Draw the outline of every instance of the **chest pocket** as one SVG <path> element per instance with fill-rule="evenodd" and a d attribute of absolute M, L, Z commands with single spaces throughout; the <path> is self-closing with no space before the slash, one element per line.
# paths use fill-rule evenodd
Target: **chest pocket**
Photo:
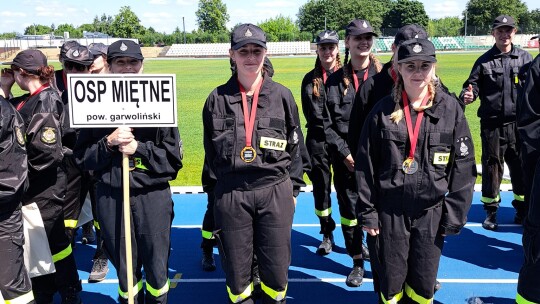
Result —
<path fill-rule="evenodd" d="M 233 153 L 235 138 L 234 132 L 235 120 L 234 116 L 229 117 L 217 118 L 213 118 L 213 129 L 212 140 L 214 147 L 216 151 L 216 157 L 224 159 L 231 157 Z"/>
<path fill-rule="evenodd" d="M 503 68 L 500 68 L 488 66 L 483 69 L 484 81 L 484 89 L 485 89 L 489 90 L 490 88 L 495 89 L 502 87 L 503 83 L 503 75 L 504 71 Z"/>
<path fill-rule="evenodd" d="M 429 140 L 428 144 L 429 154 L 429 163 L 430 171 L 434 171 L 440 174 L 439 178 L 446 176 L 447 169 L 451 166 L 451 163 L 453 159 L 451 151 L 452 149 L 453 140 L 452 133 L 439 133 L 435 132 L 429 134 Z"/>
<path fill-rule="evenodd" d="M 279 160 L 282 155 L 283 154 L 287 144 L 286 130 L 285 125 L 286 125 L 284 120 L 278 118 L 268 117 L 261 117 L 258 122 L 256 133 L 256 149 L 258 154 L 262 156 L 263 162 L 269 163 L 273 163 Z M 261 142 L 262 138 L 268 143 Z M 276 148 L 272 148 L 275 144 Z"/>
<path fill-rule="evenodd" d="M 401 168 L 401 166 L 406 157 L 406 153 L 407 133 L 398 130 L 383 129 L 381 132 L 381 139 L 379 151 L 381 151 L 380 160 L 381 158 L 381 168 L 392 169 Z"/>

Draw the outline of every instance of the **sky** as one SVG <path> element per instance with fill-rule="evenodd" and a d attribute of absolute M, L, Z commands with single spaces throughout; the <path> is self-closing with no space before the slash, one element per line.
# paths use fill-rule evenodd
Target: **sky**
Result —
<path fill-rule="evenodd" d="M 91 23 L 96 15 L 100 16 L 104 14 L 114 17 L 123 6 L 129 6 L 138 17 L 145 28 L 152 27 L 159 32 L 172 33 L 177 26 L 182 31 L 184 22 L 186 31 L 190 32 L 197 28 L 195 13 L 198 8 L 198 0 L 93 0 L 89 1 L 55 0 L 21 0 L 9 1 L 3 0 L 0 15 L 0 33 L 11 32 L 24 33 L 25 28 L 33 24 L 49 25 L 71 24 L 76 27 L 86 23 Z M 239 23 L 258 23 L 280 15 L 296 20 L 296 15 L 299 9 L 308 0 L 222 0 L 226 5 L 231 20 L 226 26 L 230 28 Z M 429 17 L 433 19 L 449 16 L 460 16 L 469 0 L 418 0 L 423 3 Z M 540 8 L 540 0 L 524 0 L 530 10 Z"/>

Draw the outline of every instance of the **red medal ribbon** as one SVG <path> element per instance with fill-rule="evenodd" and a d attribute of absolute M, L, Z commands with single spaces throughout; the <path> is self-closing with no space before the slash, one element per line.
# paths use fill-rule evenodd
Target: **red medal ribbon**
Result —
<path fill-rule="evenodd" d="M 359 82 L 358 78 L 356 74 L 353 69 L 353 75 L 355 91 L 358 91 L 359 86 Z M 363 83 L 366 81 L 368 77 L 369 71 L 370 62 L 368 60 L 368 65 L 364 71 L 363 79 Z"/>
<path fill-rule="evenodd" d="M 252 104 L 251 108 L 251 112 L 248 112 L 248 109 L 246 93 L 244 87 L 239 83 L 240 90 L 242 98 L 243 113 L 245 122 L 246 138 L 246 146 L 251 147 L 252 138 L 255 119 L 258 101 L 259 93 L 261 87 L 264 80 L 261 78 L 260 82 L 255 89 L 253 96 Z"/>
<path fill-rule="evenodd" d="M 49 83 L 45 83 L 47 84 L 44 84 L 40 87 L 33 93 L 27 98 L 16 106 L 16 110 L 19 111 L 21 111 L 20 110 L 30 98 L 38 94 L 42 91 L 48 87 L 49 87 Z"/>
<path fill-rule="evenodd" d="M 322 67 L 323 79 L 323 84 L 326 84 L 327 78 L 327 73 L 325 69 L 323 68 L 325 67 Z"/>
<path fill-rule="evenodd" d="M 415 126 L 413 132 L 411 114 L 410 114 L 408 97 L 405 91 L 402 92 L 402 97 L 404 105 L 404 111 L 408 134 L 410 140 L 411 146 L 409 154 L 409 159 L 414 159 L 414 156 L 418 138 L 419 134 L 420 127 L 422 119 L 423 119 L 424 111 L 420 111 L 416 120 Z M 425 106 L 430 95 L 428 92 L 422 101 L 421 107 Z"/>

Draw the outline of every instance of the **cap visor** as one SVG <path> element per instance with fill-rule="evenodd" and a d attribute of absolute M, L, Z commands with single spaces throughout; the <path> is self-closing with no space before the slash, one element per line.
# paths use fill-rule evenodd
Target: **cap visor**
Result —
<path fill-rule="evenodd" d="M 413 61 L 418 61 L 433 62 L 437 62 L 437 60 L 435 57 L 426 55 L 421 55 L 417 56 L 412 56 L 399 60 L 398 63 L 403 63 Z"/>
<path fill-rule="evenodd" d="M 316 43 L 317 45 L 324 44 L 337 44 L 340 42 L 338 41 L 329 39 L 325 39 L 323 40 L 322 40 Z"/>
<path fill-rule="evenodd" d="M 516 28 L 516 25 L 502 24 L 494 26 L 493 25 L 492 29 L 496 29 L 502 27 L 507 27 Z"/>
<path fill-rule="evenodd" d="M 237 43 L 233 46 L 232 47 L 233 50 L 237 50 L 246 45 L 247 44 L 255 44 L 260 46 L 266 49 L 267 48 L 266 43 L 263 42 L 259 40 L 253 39 L 247 39 Z"/>
<path fill-rule="evenodd" d="M 5 65 L 11 65 L 15 63 L 12 61 L 10 62 L 3 62 L 0 64 Z"/>
<path fill-rule="evenodd" d="M 352 30 L 347 34 L 350 35 L 356 36 L 364 34 L 370 34 L 376 37 L 378 37 L 379 36 L 375 33 L 371 31 L 365 31 L 357 29 L 353 30 Z"/>

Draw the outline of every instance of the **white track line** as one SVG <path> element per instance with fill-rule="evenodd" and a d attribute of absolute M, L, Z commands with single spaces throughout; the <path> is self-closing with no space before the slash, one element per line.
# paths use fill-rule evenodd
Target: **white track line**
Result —
<path fill-rule="evenodd" d="M 459 284 L 517 284 L 518 280 L 517 278 L 515 279 L 444 279 L 438 278 L 438 281 L 442 283 Z M 304 279 L 300 278 L 293 278 L 289 279 L 289 282 L 296 283 L 317 283 L 321 282 L 332 283 L 345 283 L 345 277 L 340 278 L 308 278 Z M 220 283 L 225 282 L 225 278 L 219 278 L 215 279 L 170 279 L 170 283 Z M 86 280 L 82 280 L 82 284 L 118 284 L 118 279 L 107 279 L 97 283 L 90 283 Z M 374 280 L 366 278 L 362 282 L 372 283 Z"/>
<path fill-rule="evenodd" d="M 187 229 L 203 228 L 202 227 L 202 225 L 172 225 L 172 228 Z M 308 227 L 306 228 L 316 227 L 320 227 L 320 224 L 293 224 L 293 228 Z M 515 224 L 499 224 L 498 227 L 520 227 L 523 225 Z M 482 227 L 482 223 L 469 223 L 464 226 L 466 227 Z M 340 224 L 336 224 L 336 227 L 340 227 L 342 225 Z"/>

